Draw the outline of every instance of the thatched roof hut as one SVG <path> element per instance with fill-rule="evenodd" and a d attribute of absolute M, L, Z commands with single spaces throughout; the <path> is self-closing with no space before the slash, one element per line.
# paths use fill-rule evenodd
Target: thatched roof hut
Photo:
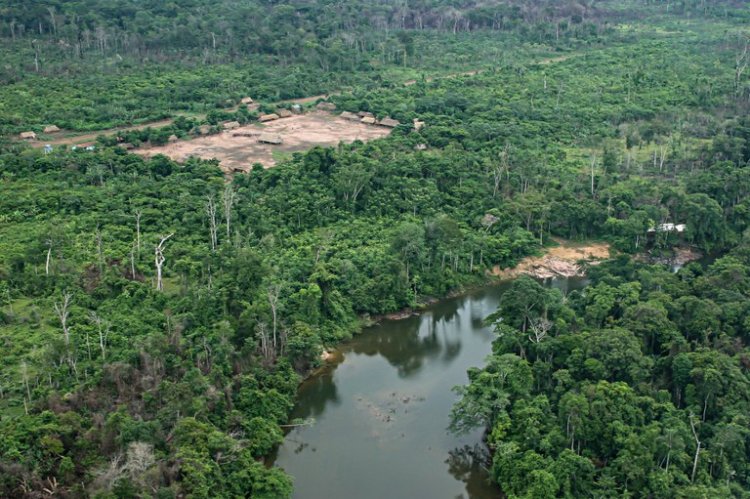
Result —
<path fill-rule="evenodd" d="M 19 137 L 24 140 L 37 140 L 37 136 L 35 132 L 31 131 L 26 131 L 28 132 L 24 132 L 20 133 Z"/>
<path fill-rule="evenodd" d="M 253 129 L 249 129 L 245 128 L 247 129 L 241 129 L 233 132 L 232 135 L 234 137 L 256 137 L 261 133 L 258 131 Z"/>
<path fill-rule="evenodd" d="M 270 113 L 272 114 L 267 114 L 261 115 L 258 119 L 259 122 L 266 122 L 276 120 L 280 118 L 278 114 L 274 113 Z"/>
<path fill-rule="evenodd" d="M 266 133 L 261 133 L 258 138 L 258 142 L 267 144 L 278 145 L 282 144 L 283 140 L 280 135 L 276 134 Z"/>
<path fill-rule="evenodd" d="M 345 111 L 340 114 L 341 118 L 354 121 L 359 121 L 360 117 L 356 114 L 346 111 Z"/>
<path fill-rule="evenodd" d="M 328 102 L 321 102 L 316 105 L 317 109 L 325 111 L 333 111 L 336 109 L 336 105 L 334 103 Z"/>
<path fill-rule="evenodd" d="M 362 123 L 369 124 L 373 125 L 376 124 L 376 120 L 374 117 L 370 116 L 366 116 L 361 119 L 361 121 Z"/>
<path fill-rule="evenodd" d="M 244 105 L 251 104 L 254 102 L 252 98 L 250 97 L 245 97 L 240 100 L 241 104 L 246 104 Z"/>
<path fill-rule="evenodd" d="M 293 114 L 290 110 L 286 109 L 279 109 L 277 112 L 280 118 L 287 118 L 292 116 Z"/>
<path fill-rule="evenodd" d="M 413 121 L 414 129 L 417 131 L 421 130 L 424 127 L 425 123 L 424 121 L 419 121 L 418 119 L 414 119 Z"/>
<path fill-rule="evenodd" d="M 201 135 L 208 135 L 211 131 L 211 126 L 206 124 L 205 124 L 198 127 L 198 133 Z"/>
<path fill-rule="evenodd" d="M 231 122 L 227 122 L 223 123 L 223 126 L 224 130 L 233 130 L 240 127 L 240 123 L 237 121 L 229 121 Z"/>
<path fill-rule="evenodd" d="M 394 128 L 400 124 L 400 122 L 396 120 L 389 117 L 384 118 L 378 122 L 379 125 L 391 128 Z"/>
<path fill-rule="evenodd" d="M 170 143 L 174 143 L 178 141 L 180 139 L 174 134 L 173 134 L 168 138 L 168 142 Z"/>
<path fill-rule="evenodd" d="M 44 133 L 55 133 L 60 131 L 60 128 L 55 125 L 49 125 L 44 128 Z"/>
<path fill-rule="evenodd" d="M 297 114 L 302 114 L 302 106 L 299 104 L 293 104 L 291 109 L 292 113 Z"/>
<path fill-rule="evenodd" d="M 373 113 L 365 111 L 361 111 L 357 113 L 361 118 L 368 117 L 374 117 Z"/>

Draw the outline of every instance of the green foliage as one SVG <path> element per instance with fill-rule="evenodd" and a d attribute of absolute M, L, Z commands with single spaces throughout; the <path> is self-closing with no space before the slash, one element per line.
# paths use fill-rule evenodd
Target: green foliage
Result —
<path fill-rule="evenodd" d="M 68 130 L 90 131 L 171 117 L 171 123 L 115 134 L 132 144 L 191 138 L 204 123 L 214 134 L 222 121 L 257 119 L 239 100 L 250 94 L 269 112 L 279 100 L 328 93 L 340 109 L 392 116 L 403 123 L 387 138 L 298 153 L 271 170 L 256 167 L 226 183 L 215 161 L 133 156 L 117 146 L 118 136 L 99 137 L 95 151 L 57 148 L 48 154 L 0 137 L 0 338 L 4 347 L 0 376 L 0 497 L 34 497 L 53 486 L 57 495 L 104 497 L 290 497 L 290 477 L 259 462 L 280 442 L 301 375 L 319 364 L 321 352 L 359 330 L 361 316 L 392 312 L 485 280 L 492 269 L 510 267 L 556 238 L 602 238 L 624 253 L 664 253 L 688 244 L 708 252 L 733 251 L 707 269 L 692 264 L 673 276 L 664 266 L 644 267 L 625 258 L 589 270 L 593 285 L 566 296 L 525 277 L 514 282 L 493 318 L 499 335 L 485 369 L 474 369 L 453 414 L 456 431 L 485 425 L 494 453 L 492 474 L 510 497 L 594 496 L 741 497 L 748 488 L 748 391 L 750 189 L 747 78 L 737 69 L 748 11 L 740 2 L 598 2 L 575 5 L 554 1 L 380 3 L 364 2 L 289 4 L 196 0 L 189 2 L 11 1 L 0 6 L 0 133 L 9 134 L 56 124 Z M 157 290 L 158 243 L 163 240 L 162 290 Z M 703 445 L 693 477 L 695 442 L 691 423 Z M 685 233 L 660 229 L 669 223 L 686 223 Z M 480 73 L 427 78 L 471 70 Z"/>
<path fill-rule="evenodd" d="M 520 335 L 512 343 L 506 338 L 515 329 L 504 321 L 512 309 L 508 302 L 523 303 L 519 290 L 531 285 L 517 282 L 502 297 L 500 311 L 492 317 L 499 336 L 485 368 L 469 370 L 470 385 L 459 388 L 462 398 L 453 411 L 453 427 L 460 430 L 486 425 L 493 454 L 493 475 L 509 497 L 579 497 L 592 494 L 610 496 L 635 493 L 657 497 L 695 497 L 703 493 L 716 497 L 745 496 L 750 478 L 744 455 L 750 443 L 746 414 L 750 407 L 750 377 L 747 372 L 748 344 L 733 329 L 731 318 L 721 311 L 750 303 L 750 293 L 725 294 L 737 283 L 712 281 L 732 257 L 718 260 L 699 277 L 686 269 L 655 282 L 647 277 L 654 268 L 638 266 L 628 279 L 619 276 L 617 263 L 606 264 L 595 274 L 592 284 L 567 300 L 576 317 L 566 328 L 554 327 L 540 343 L 532 336 Z M 524 362 L 512 352 L 520 349 L 536 359 Z M 510 358 L 526 367 L 523 376 L 507 362 Z M 693 311 L 700 320 L 682 319 Z M 709 327 L 711 334 L 694 334 Z M 524 389 L 518 390 L 518 379 L 523 380 Z M 605 319 L 612 327 L 602 330 Z M 684 308 L 678 304 L 687 301 L 691 304 Z M 726 453 L 739 453 L 734 459 Z"/>

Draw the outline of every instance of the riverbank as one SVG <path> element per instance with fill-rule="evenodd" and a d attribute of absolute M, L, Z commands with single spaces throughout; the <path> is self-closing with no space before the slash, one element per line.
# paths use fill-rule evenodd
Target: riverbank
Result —
<path fill-rule="evenodd" d="M 604 242 L 593 242 L 577 243 L 555 238 L 558 246 L 546 248 L 541 256 L 530 256 L 523 259 L 514 267 L 502 269 L 497 265 L 491 270 L 491 275 L 505 279 L 512 279 L 522 275 L 528 275 L 541 279 L 547 279 L 557 277 L 577 277 L 584 276 L 586 265 L 595 265 L 611 257 L 612 253 L 610 245 Z"/>
<path fill-rule="evenodd" d="M 372 316 L 361 317 L 365 327 L 377 324 L 383 320 L 401 320 L 414 316 L 419 315 L 424 308 L 442 300 L 459 297 L 479 288 L 516 278 L 521 275 L 528 275 L 540 279 L 579 277 L 584 276 L 586 266 L 595 265 L 612 256 L 612 250 L 609 244 L 605 242 L 574 242 L 556 238 L 557 246 L 545 247 L 542 254 L 523 258 L 516 266 L 502 269 L 498 266 L 487 272 L 484 280 L 477 284 L 458 288 L 441 297 L 427 297 L 422 300 L 417 307 L 410 307 L 394 312 Z"/>

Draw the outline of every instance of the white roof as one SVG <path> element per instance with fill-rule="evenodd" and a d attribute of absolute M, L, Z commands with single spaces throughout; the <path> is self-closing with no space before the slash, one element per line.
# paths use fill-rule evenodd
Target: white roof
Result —
<path fill-rule="evenodd" d="M 656 226 L 656 228 L 653 227 L 649 228 L 648 232 L 676 232 L 681 233 L 685 231 L 687 227 L 686 224 L 663 223 Z"/>

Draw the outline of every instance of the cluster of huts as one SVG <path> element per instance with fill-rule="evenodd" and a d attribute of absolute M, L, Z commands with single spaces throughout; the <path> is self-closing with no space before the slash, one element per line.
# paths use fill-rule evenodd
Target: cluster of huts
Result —
<path fill-rule="evenodd" d="M 222 123 L 222 128 L 226 131 L 236 131 L 231 134 L 236 137 L 253 137 L 257 138 L 258 142 L 275 145 L 279 145 L 283 143 L 282 137 L 277 134 L 267 133 L 263 133 L 256 130 L 236 130 L 242 127 L 239 122 L 234 121 Z M 261 114 L 258 118 L 259 123 L 264 123 L 290 117 L 296 114 L 302 114 L 302 107 L 298 105 L 293 105 L 291 110 L 283 108 L 278 109 L 275 113 Z M 245 97 L 241 99 L 240 103 L 247 106 L 248 111 L 253 112 L 259 110 L 259 104 L 255 103 L 251 97 Z"/>
<path fill-rule="evenodd" d="M 23 140 L 32 141 L 39 139 L 37 135 L 34 131 L 26 131 L 28 132 L 23 132 L 19 134 L 19 138 Z M 49 134 L 56 133 L 61 131 L 59 127 L 55 125 L 47 125 L 43 130 L 44 134 Z"/>
<path fill-rule="evenodd" d="M 371 112 L 363 111 L 356 113 L 345 111 L 339 115 L 344 119 L 371 125 L 377 125 L 392 128 L 399 126 L 400 122 L 388 116 L 379 120 Z M 257 137 L 258 142 L 275 145 L 283 144 L 283 138 L 277 134 L 253 131 L 238 130 L 232 136 Z M 289 109 L 281 108 L 273 113 L 263 114 L 258 117 L 259 123 L 265 123 L 303 113 L 300 104 L 295 104 Z M 255 112 L 261 107 L 250 97 L 245 97 L 240 100 L 241 105 L 247 106 L 248 111 Z M 241 128 L 241 124 L 237 121 L 229 121 L 222 124 L 223 131 L 232 131 Z M 328 102 L 320 102 L 316 106 L 318 110 L 333 111 L 337 108 L 335 104 Z M 20 139 L 28 141 L 34 141 L 38 139 L 37 134 L 31 130 L 20 134 Z M 200 125 L 196 131 L 201 135 L 207 135 L 211 133 L 211 125 Z M 44 128 L 45 135 L 59 132 L 60 128 L 55 125 L 49 125 Z M 419 130 L 424 126 L 424 122 L 414 119 L 414 129 Z M 180 139 L 174 134 L 167 139 L 170 144 L 176 142 Z M 134 148 L 131 144 L 119 144 L 127 150 Z M 94 146 L 83 145 L 88 150 L 92 150 Z"/>
<path fill-rule="evenodd" d="M 366 124 L 384 126 L 390 128 L 396 128 L 400 123 L 399 121 L 388 117 L 378 120 L 375 117 L 371 112 L 361 111 L 356 114 L 348 111 L 343 111 L 340 115 L 341 118 L 352 121 L 355 121 Z"/>
<path fill-rule="evenodd" d="M 96 142 L 90 142 L 88 143 L 77 144 L 71 146 L 71 150 L 75 151 L 77 150 L 94 151 L 96 148 Z M 38 135 L 33 131 L 19 133 L 19 139 L 27 141 L 35 141 L 39 139 Z M 61 130 L 57 125 L 48 125 L 43 128 L 43 133 L 48 134 L 52 134 L 60 132 Z M 50 144 L 44 144 L 44 152 L 48 154 L 53 152 L 54 147 Z"/>
<path fill-rule="evenodd" d="M 362 111 L 356 113 L 345 111 L 340 114 L 341 118 L 366 124 L 374 125 L 378 125 L 390 128 L 394 128 L 400 125 L 399 121 L 387 116 L 379 120 L 376 119 L 372 112 Z M 418 131 L 425 125 L 425 122 L 414 118 L 413 125 L 415 130 Z"/>

